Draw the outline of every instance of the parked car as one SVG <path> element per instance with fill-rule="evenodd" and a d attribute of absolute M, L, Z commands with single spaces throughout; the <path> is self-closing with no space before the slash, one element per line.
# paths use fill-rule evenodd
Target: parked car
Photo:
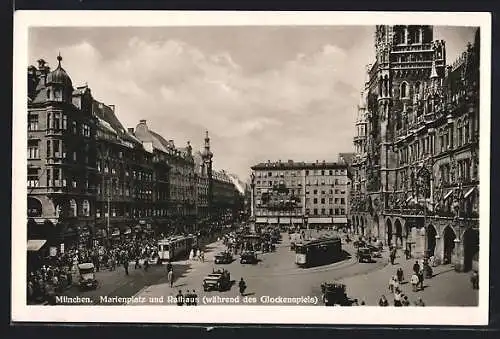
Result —
<path fill-rule="evenodd" d="M 357 256 L 358 262 L 372 262 L 372 257 L 370 249 L 365 247 L 361 247 L 363 248 L 358 248 L 357 252 Z"/>

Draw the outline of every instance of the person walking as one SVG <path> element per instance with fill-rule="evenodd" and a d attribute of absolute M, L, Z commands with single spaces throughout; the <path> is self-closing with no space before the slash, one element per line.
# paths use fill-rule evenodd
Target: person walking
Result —
<path fill-rule="evenodd" d="M 173 288 L 173 271 L 172 269 L 168 271 L 167 276 L 167 280 L 171 288 Z"/>
<path fill-rule="evenodd" d="M 424 269 L 422 268 L 418 274 L 420 289 L 423 290 L 424 288 Z"/>
<path fill-rule="evenodd" d="M 391 293 L 395 292 L 394 291 L 394 285 L 395 281 L 394 276 L 391 276 L 389 281 L 388 288 Z"/>
<path fill-rule="evenodd" d="M 420 266 L 417 260 L 413 266 L 413 272 L 418 275 L 418 274 L 420 271 Z"/>
<path fill-rule="evenodd" d="M 402 305 L 402 296 L 401 292 L 399 288 L 397 288 L 395 289 L 394 298 L 394 306 L 397 307 L 401 307 Z"/>
<path fill-rule="evenodd" d="M 404 273 L 401 267 L 399 267 L 396 273 L 397 277 L 399 283 L 402 283 L 404 280 Z"/>
<path fill-rule="evenodd" d="M 396 252 L 395 248 L 392 248 L 390 254 L 390 259 L 391 265 L 394 265 L 394 263 L 396 256 Z"/>
<path fill-rule="evenodd" d="M 127 257 L 125 257 L 123 261 L 123 265 L 125 270 L 125 273 L 128 277 L 129 273 L 129 262 Z"/>
<path fill-rule="evenodd" d="M 184 304 L 184 297 L 181 290 L 179 290 L 177 295 L 176 296 L 176 300 L 177 306 L 183 306 Z"/>
<path fill-rule="evenodd" d="M 419 279 L 417 275 L 418 274 L 413 273 L 411 277 L 410 284 L 411 282 L 413 292 L 417 292 L 418 287 Z"/>
<path fill-rule="evenodd" d="M 247 287 L 245 282 L 243 278 L 243 276 L 240 280 L 239 285 L 239 290 L 241 295 L 243 296 Z"/>
<path fill-rule="evenodd" d="M 194 306 L 197 306 L 198 300 L 197 301 L 198 297 L 194 289 L 192 292 L 192 303 L 190 303 Z"/>
<path fill-rule="evenodd" d="M 200 258 L 200 253 L 201 255 L 200 249 L 197 249 L 196 252 L 196 256 L 197 260 L 201 261 Z"/>

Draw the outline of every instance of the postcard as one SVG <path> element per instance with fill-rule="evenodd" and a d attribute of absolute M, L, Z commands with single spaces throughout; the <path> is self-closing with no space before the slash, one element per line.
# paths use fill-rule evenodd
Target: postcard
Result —
<path fill-rule="evenodd" d="M 15 15 L 13 140 L 12 321 L 77 322 L 325 324 L 483 325 L 488 323 L 491 16 L 487 13 L 279 12 L 18 11 Z"/>

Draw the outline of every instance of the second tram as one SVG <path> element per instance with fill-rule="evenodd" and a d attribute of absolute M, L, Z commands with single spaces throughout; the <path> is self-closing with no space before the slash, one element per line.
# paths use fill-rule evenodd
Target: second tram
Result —
<path fill-rule="evenodd" d="M 342 250 L 341 239 L 337 237 L 330 238 L 316 239 L 294 245 L 296 254 L 295 259 L 295 263 L 300 267 L 307 267 L 321 265 L 338 261 L 342 256 Z"/>

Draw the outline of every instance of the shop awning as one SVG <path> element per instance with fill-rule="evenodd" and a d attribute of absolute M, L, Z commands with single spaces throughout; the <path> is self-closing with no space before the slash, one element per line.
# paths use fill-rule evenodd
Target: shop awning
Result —
<path fill-rule="evenodd" d="M 120 235 L 120 231 L 118 230 L 114 230 L 112 234 L 112 236 L 119 236 Z"/>
<path fill-rule="evenodd" d="M 464 198 L 466 199 L 473 193 L 476 188 L 477 187 L 473 187 L 471 188 L 465 193 Z"/>
<path fill-rule="evenodd" d="M 288 217 L 281 217 L 283 218 L 279 218 L 281 219 L 279 220 L 281 224 L 289 224 L 290 222 L 290 218 Z"/>
<path fill-rule="evenodd" d="M 453 192 L 453 190 L 451 190 L 443 197 L 443 201 L 444 200 L 448 199 Z"/>
<path fill-rule="evenodd" d="M 47 240 L 38 239 L 34 239 L 32 240 L 28 240 L 27 245 L 27 251 L 30 251 L 35 252 L 40 250 L 47 241 Z"/>
<path fill-rule="evenodd" d="M 292 223 L 302 223 L 303 221 L 303 219 L 301 218 L 292 218 Z"/>
<path fill-rule="evenodd" d="M 273 224 L 274 224 L 278 223 L 278 219 L 276 218 L 268 218 L 268 223 Z"/>
<path fill-rule="evenodd" d="M 131 228 L 127 228 L 124 232 L 125 236 L 127 234 L 131 234 L 132 231 Z"/>
<path fill-rule="evenodd" d="M 332 218 L 309 218 L 308 221 L 309 224 L 331 224 L 332 222 Z"/>
<path fill-rule="evenodd" d="M 263 217 L 257 217 L 256 219 L 256 223 L 267 223 L 267 218 Z"/>
<path fill-rule="evenodd" d="M 337 218 L 333 218 L 333 223 L 336 224 L 346 224 L 347 222 L 347 218 L 345 217 L 341 217 Z"/>

